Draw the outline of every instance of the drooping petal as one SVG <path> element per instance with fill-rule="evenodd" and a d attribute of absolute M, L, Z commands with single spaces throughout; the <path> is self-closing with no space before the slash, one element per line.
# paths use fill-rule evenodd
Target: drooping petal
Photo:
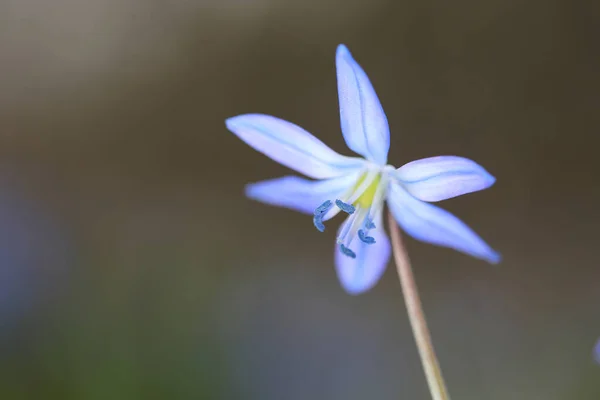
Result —
<path fill-rule="evenodd" d="M 342 132 L 349 148 L 355 152 L 380 165 L 386 165 L 390 142 L 389 133 L 389 128 L 386 116 L 375 91 L 366 73 L 353 58 L 347 47 L 342 44 L 337 47 L 336 57 L 337 79 L 341 125 Z"/>
<path fill-rule="evenodd" d="M 397 182 L 391 181 L 388 196 L 388 202 L 390 209 L 396 220 L 409 235 L 419 240 L 441 246 L 449 247 L 472 256 L 486 260 L 491 263 L 496 263 L 500 261 L 500 255 L 491 248 L 474 232 L 465 224 L 456 217 L 443 209 L 417 199 L 410 194 Z"/>
<path fill-rule="evenodd" d="M 495 178 L 477 163 L 466 158 L 454 156 L 439 156 L 414 161 L 406 164 L 398 169 L 395 174 L 407 191 L 420 200 L 432 202 L 443 200 L 488 188 L 495 182 Z"/>
<path fill-rule="evenodd" d="M 341 252 L 340 246 L 336 244 L 335 255 L 335 264 L 338 277 L 344 289 L 350 294 L 360 294 L 372 288 L 379 280 L 384 272 L 390 257 L 390 242 L 383 228 L 381 216 L 379 216 L 375 222 L 376 228 L 369 231 L 369 235 L 375 239 L 375 244 L 368 244 L 356 238 L 352 242 L 350 247 L 356 255 L 356 258 L 351 258 Z M 339 228 L 342 229 L 343 225 Z"/>
<path fill-rule="evenodd" d="M 307 176 L 317 179 L 331 178 L 348 173 L 351 169 L 360 167 L 364 162 L 359 158 L 342 156 L 331 149 L 322 142 L 300 127 L 292 123 L 272 116 L 260 114 L 244 114 L 226 120 L 227 128 L 252 147 L 276 161 Z"/>
<path fill-rule="evenodd" d="M 333 201 L 356 183 L 359 177 L 359 173 L 355 172 L 339 177 L 325 180 L 313 181 L 294 176 L 287 176 L 246 185 L 246 195 L 250 198 L 270 205 L 288 208 L 307 214 L 312 214 L 317 207 L 327 200 Z"/>

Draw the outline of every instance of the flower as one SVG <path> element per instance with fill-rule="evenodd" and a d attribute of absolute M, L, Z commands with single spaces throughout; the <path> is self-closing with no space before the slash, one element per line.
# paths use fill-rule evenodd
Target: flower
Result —
<path fill-rule="evenodd" d="M 226 119 L 227 128 L 256 150 L 284 165 L 316 180 L 307 180 L 293 175 L 246 185 L 246 196 L 267 204 L 288 208 L 312 215 L 315 227 L 322 232 L 325 228 L 324 222 L 341 212 L 349 215 L 338 230 L 335 257 L 336 271 L 343 287 L 349 294 L 359 294 L 374 286 L 384 271 L 390 257 L 390 242 L 382 226 L 382 213 L 386 199 L 394 217 L 407 234 L 421 241 L 451 248 L 492 263 L 498 263 L 501 257 L 475 233 L 455 216 L 429 203 L 488 188 L 495 182 L 495 178 L 475 162 L 465 158 L 454 156 L 440 156 L 413 161 L 397 169 L 387 163 L 389 144 L 389 128 L 386 116 L 369 78 L 344 45 L 339 45 L 336 54 L 337 81 L 342 134 L 349 148 L 365 158 L 343 156 L 337 153 L 299 126 L 272 116 L 260 114 L 246 114 Z"/>

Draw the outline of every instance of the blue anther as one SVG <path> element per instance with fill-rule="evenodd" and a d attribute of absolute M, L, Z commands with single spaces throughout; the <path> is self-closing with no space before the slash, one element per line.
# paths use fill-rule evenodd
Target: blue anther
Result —
<path fill-rule="evenodd" d="M 346 203 L 342 202 L 342 201 L 338 199 L 334 202 L 337 206 L 339 208 L 343 211 L 351 215 L 352 214 L 355 212 L 355 208 L 353 205 Z"/>
<path fill-rule="evenodd" d="M 358 235 L 361 241 L 367 244 L 372 244 L 376 243 L 375 239 L 373 237 L 369 236 L 368 237 L 362 229 L 361 229 L 359 230 L 358 231 Z"/>
<path fill-rule="evenodd" d="M 351 258 L 356 258 L 356 254 L 350 249 L 346 247 L 342 244 L 340 244 L 340 248 L 343 254 Z"/>
<path fill-rule="evenodd" d="M 326 201 L 314 210 L 314 215 L 317 216 L 318 216 L 325 213 L 326 212 L 332 207 L 332 202 L 329 200 Z"/>
<path fill-rule="evenodd" d="M 376 227 L 374 223 L 372 221 L 368 220 L 367 221 L 365 225 L 366 229 L 375 229 Z"/>
<path fill-rule="evenodd" d="M 313 223 L 316 228 L 321 232 L 324 232 L 325 230 L 325 224 L 324 226 L 322 219 L 323 217 L 320 213 L 319 215 L 315 215 L 313 218 Z"/>

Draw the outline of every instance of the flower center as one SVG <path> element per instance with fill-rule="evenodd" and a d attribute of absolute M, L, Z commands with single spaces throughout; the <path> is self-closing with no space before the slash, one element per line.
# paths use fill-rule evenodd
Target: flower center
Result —
<path fill-rule="evenodd" d="M 386 193 L 389 171 L 394 168 L 387 166 L 382 168 L 369 168 L 364 171 L 357 180 L 339 199 L 327 200 L 315 209 L 313 221 L 318 230 L 322 232 L 325 228 L 323 222 L 324 218 L 329 219 L 342 210 L 349 215 L 339 232 L 337 239 L 341 252 L 351 258 L 356 258 L 356 253 L 350 249 L 351 242 L 358 236 L 361 242 L 370 245 L 377 243 L 374 238 L 368 234 L 370 230 L 376 229 L 374 221 L 380 219 Z"/>
<path fill-rule="evenodd" d="M 355 202 L 354 205 L 366 208 L 370 207 L 372 204 L 378 187 L 381 180 L 381 174 L 378 174 L 372 181 L 371 183 Z M 367 177 L 367 173 L 364 173 L 358 180 L 354 188 L 356 191 Z"/>

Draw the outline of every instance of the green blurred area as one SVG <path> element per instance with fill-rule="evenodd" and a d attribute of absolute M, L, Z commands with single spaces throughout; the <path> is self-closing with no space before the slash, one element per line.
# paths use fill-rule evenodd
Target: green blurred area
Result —
<path fill-rule="evenodd" d="M 597 183 L 598 106 L 598 4 L 554 0 L 543 4 L 521 1 L 430 1 L 176 1 L 171 3 L 106 0 L 75 1 L 0 0 L 0 399 L 366 399 L 427 399 L 428 395 L 393 267 L 371 292 L 355 298 L 344 293 L 336 279 L 332 251 L 335 228 L 320 236 L 308 217 L 251 202 L 243 197 L 243 184 L 290 173 L 243 144 L 224 128 L 224 118 L 247 112 L 263 112 L 296 122 L 342 153 L 345 148 L 339 129 L 334 63 L 335 45 L 345 42 L 371 78 L 386 111 L 392 131 L 390 160 L 396 167 L 414 159 L 443 154 L 458 154 L 480 162 L 499 179 L 493 189 L 440 204 L 458 215 L 504 255 L 504 261 L 496 268 L 451 251 L 407 241 L 449 391 L 457 399 L 597 400 L 600 394 L 600 368 L 593 363 L 591 351 L 600 333 L 597 249 L 600 191 Z"/>

